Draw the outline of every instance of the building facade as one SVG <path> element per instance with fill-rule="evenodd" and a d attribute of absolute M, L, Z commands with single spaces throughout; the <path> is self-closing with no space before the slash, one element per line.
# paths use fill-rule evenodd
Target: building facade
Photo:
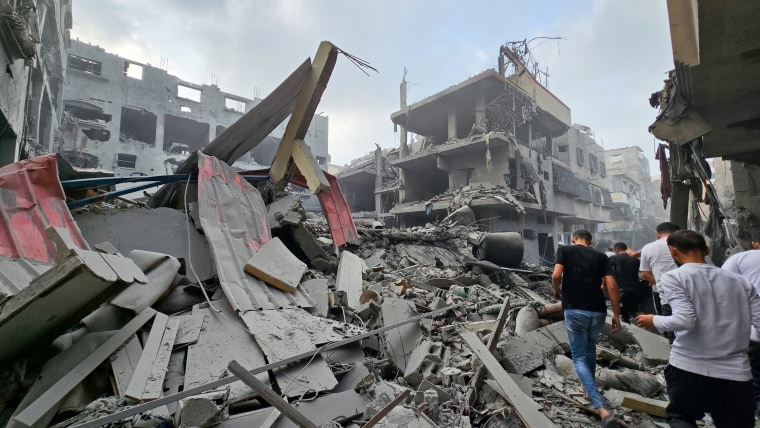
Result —
<path fill-rule="evenodd" d="M 1 3 L 0 10 L 0 57 L 4 72 L 0 74 L 0 166 L 5 165 L 41 152 L 41 147 L 48 146 L 60 135 L 59 125 L 62 111 L 62 94 L 67 57 L 66 52 L 69 47 L 69 31 L 73 24 L 70 0 L 41 1 L 29 0 L 12 0 Z"/>
<path fill-rule="evenodd" d="M 192 152 L 202 148 L 258 103 L 260 99 L 251 99 L 221 91 L 217 85 L 198 84 L 185 81 L 160 68 L 119 57 L 97 46 L 73 40 L 68 53 L 67 83 L 63 87 L 63 119 L 61 123 L 61 139 L 47 147 L 50 151 L 59 153 L 75 166 L 113 170 L 116 176 L 172 174 L 179 163 Z M 326 169 L 330 158 L 328 152 L 328 117 L 318 115 L 313 118 L 305 140 L 320 165 Z M 238 161 L 240 167 L 253 167 L 270 164 L 285 128 L 283 124 L 254 149 Z"/>
<path fill-rule="evenodd" d="M 611 202 L 608 190 L 590 180 L 598 172 L 600 155 L 593 148 L 597 161 L 574 166 L 569 158 L 563 159 L 557 155 L 558 145 L 579 145 L 580 134 L 567 135 L 571 128 L 570 109 L 526 71 L 507 76 L 494 70 L 489 70 L 415 103 L 407 106 L 405 82 L 401 87 L 401 109 L 390 116 L 399 131 L 400 143 L 398 149 L 378 149 L 372 154 L 356 160 L 337 175 L 354 211 L 371 211 L 388 225 L 407 227 L 444 219 L 452 212 L 466 206 L 472 209 L 480 229 L 492 232 L 518 232 L 524 237 L 526 261 L 537 264 L 553 264 L 557 244 L 569 244 L 572 232 L 579 229 L 598 230 L 598 225 L 609 220 Z M 593 173 L 590 165 L 597 165 Z"/>

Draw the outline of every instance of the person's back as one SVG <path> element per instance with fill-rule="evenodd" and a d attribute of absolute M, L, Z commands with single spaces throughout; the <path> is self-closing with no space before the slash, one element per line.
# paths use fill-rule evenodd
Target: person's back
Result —
<path fill-rule="evenodd" d="M 641 287 L 639 277 L 640 261 L 623 252 L 616 254 L 610 258 L 613 268 L 613 275 L 614 275 L 618 285 L 621 290 L 639 290 Z"/>
<path fill-rule="evenodd" d="M 562 297 L 563 309 L 577 309 L 600 312 L 606 312 L 607 309 L 603 292 L 601 288 L 602 279 L 607 273 L 606 269 L 609 259 L 605 254 L 588 246 L 580 245 L 572 245 L 558 248 L 557 257 L 557 262 L 565 267 L 562 279 Z"/>
<path fill-rule="evenodd" d="M 747 280 L 740 276 L 708 264 L 688 263 L 663 275 L 661 281 L 671 292 L 670 300 L 673 307 L 672 319 L 654 325 L 667 330 L 675 326 L 692 326 L 687 329 L 675 329 L 675 339 L 671 351 L 671 364 L 682 369 L 708 376 L 734 380 L 746 380 L 749 373 L 749 361 L 746 353 L 749 342 L 751 319 L 750 297 L 756 293 Z M 689 300 L 691 307 L 684 308 L 684 300 Z"/>
<path fill-rule="evenodd" d="M 645 245 L 641 250 L 640 263 L 640 271 L 651 271 L 655 280 L 655 289 L 658 288 L 658 283 L 661 276 L 665 273 L 673 270 L 678 267 L 673 259 L 667 244 L 667 236 Z"/>

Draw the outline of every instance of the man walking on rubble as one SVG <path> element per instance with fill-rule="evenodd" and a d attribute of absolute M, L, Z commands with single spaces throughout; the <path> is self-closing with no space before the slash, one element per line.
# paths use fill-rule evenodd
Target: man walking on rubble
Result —
<path fill-rule="evenodd" d="M 612 272 L 610 260 L 605 254 L 590 247 L 592 240 L 592 234 L 585 230 L 578 230 L 573 234 L 572 241 L 573 245 L 558 247 L 552 282 L 554 297 L 562 302 L 569 341 L 574 365 L 579 378 L 593 406 L 599 411 L 603 427 L 619 427 L 618 423 L 614 416 L 604 407 L 604 402 L 595 382 L 596 354 L 596 341 L 605 323 L 607 315 L 607 308 L 602 288 L 606 286 L 612 305 L 613 314 L 612 325 L 612 332 L 620 330 L 619 311 L 619 294 Z"/>
<path fill-rule="evenodd" d="M 615 254 L 610 259 L 612 266 L 612 271 L 619 289 L 622 315 L 622 320 L 627 323 L 630 323 L 631 318 L 635 318 L 638 313 L 643 312 L 642 308 L 647 299 L 650 295 L 648 288 L 639 277 L 640 261 L 626 253 L 628 249 L 626 244 L 622 242 L 618 242 L 613 246 Z"/>
<path fill-rule="evenodd" d="M 670 234 L 680 230 L 679 226 L 670 222 L 664 222 L 657 225 L 656 230 L 656 236 L 657 240 L 646 245 L 640 250 L 640 269 L 642 278 L 649 282 L 652 289 L 652 294 L 656 313 L 662 315 L 670 315 L 671 311 L 665 292 L 659 284 L 660 277 L 667 272 L 676 269 L 677 266 L 668 248 L 667 239 Z M 671 342 L 674 338 L 672 333 L 668 332 L 664 334 Z"/>
<path fill-rule="evenodd" d="M 756 230 L 751 233 L 751 250 L 734 254 L 725 261 L 721 268 L 745 277 L 753 286 L 758 294 L 760 294 L 760 231 Z M 753 380 L 753 391 L 756 416 L 760 417 L 760 330 L 753 327 L 751 333 L 748 354 Z"/>
<path fill-rule="evenodd" d="M 751 327 L 760 328 L 760 297 L 752 285 L 743 277 L 705 262 L 705 257 L 709 252 L 704 237 L 693 231 L 678 231 L 669 235 L 667 243 L 675 261 L 680 267 L 660 276 L 660 285 L 666 290 L 668 302 L 672 308 L 672 314 L 667 316 L 639 315 L 636 320 L 641 327 L 675 332 L 675 340 L 672 346 L 668 365 L 665 370 L 667 389 L 670 401 L 665 411 L 670 428 L 697 427 L 696 422 L 709 412 L 717 428 L 749 428 L 754 426 L 754 406 L 752 388 L 752 377 L 747 351 Z"/>

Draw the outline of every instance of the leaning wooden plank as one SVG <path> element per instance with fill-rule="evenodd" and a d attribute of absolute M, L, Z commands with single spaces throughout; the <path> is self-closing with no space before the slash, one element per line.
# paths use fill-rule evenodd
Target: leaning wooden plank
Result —
<path fill-rule="evenodd" d="M 553 423 L 542 413 L 538 410 L 538 404 L 524 393 L 519 386 L 508 374 L 485 345 L 481 341 L 476 334 L 466 330 L 463 330 L 460 335 L 466 343 L 478 357 L 499 386 L 503 389 L 508 400 L 514 407 L 519 417 L 528 428 L 535 428 L 553 426 Z"/>
<path fill-rule="evenodd" d="M 347 303 L 350 308 L 357 309 L 360 305 L 360 296 L 363 292 L 362 271 L 364 265 L 362 259 L 356 255 L 348 251 L 344 251 L 341 253 L 336 280 L 336 287 L 337 291 L 345 292 L 347 299 Z"/>
<path fill-rule="evenodd" d="M 640 411 L 655 416 L 662 417 L 666 417 L 666 409 L 669 403 L 666 401 L 646 398 L 637 394 L 627 393 L 623 399 L 622 406 L 630 409 Z"/>
<path fill-rule="evenodd" d="M 308 145 L 302 140 L 296 140 L 291 153 L 293 160 L 298 169 L 304 177 L 311 192 L 315 194 L 330 188 L 330 183 L 312 153 Z"/>
<path fill-rule="evenodd" d="M 156 356 L 153 362 L 151 370 L 146 382 L 142 396 L 142 401 L 154 400 L 160 398 L 163 392 L 163 385 L 166 374 L 169 361 L 177 335 L 180 321 L 175 319 L 169 320 Z"/>
<path fill-rule="evenodd" d="M 280 411 L 283 415 L 303 428 L 317 428 L 317 425 L 312 422 L 304 415 L 297 410 L 253 375 L 236 361 L 233 360 L 228 366 L 230 372 L 259 394 L 261 398 L 265 400 L 276 409 Z"/>
<path fill-rule="evenodd" d="M 49 409 L 61 400 L 88 375 L 101 364 L 157 313 L 154 309 L 147 308 L 127 324 L 93 352 L 60 380 L 15 417 L 15 421 L 27 427 L 34 427 Z"/>
<path fill-rule="evenodd" d="M 152 326 L 141 356 L 125 394 L 126 397 L 141 401 L 148 379 L 151 374 L 153 363 L 157 357 L 164 333 L 167 328 L 168 316 L 161 313 L 157 313 Z"/>
<path fill-rule="evenodd" d="M 370 428 L 374 426 L 378 423 L 391 411 L 410 395 L 410 390 L 407 389 L 400 394 L 381 410 L 365 424 L 364 423 L 363 428 Z"/>
<path fill-rule="evenodd" d="M 511 307 L 509 297 L 506 297 L 498 315 L 497 321 L 488 342 L 488 350 L 492 353 L 495 351 L 503 330 L 509 317 L 508 314 Z M 479 366 L 470 381 L 471 388 L 468 388 L 466 399 L 469 404 L 473 404 L 477 392 L 480 388 L 487 372 L 484 366 Z"/>
<path fill-rule="evenodd" d="M 111 364 L 112 369 L 117 391 L 120 396 L 124 396 L 127 388 L 132 377 L 142 352 L 142 348 L 137 337 L 133 336 L 125 345 L 124 347 L 114 354 Z"/>
<path fill-rule="evenodd" d="M 306 136 L 308 128 L 337 61 L 338 47 L 327 41 L 323 41 L 320 45 L 311 67 L 310 72 L 298 97 L 291 116 L 272 163 L 270 170 L 271 180 L 284 188 L 284 181 L 293 152 L 298 140 L 303 140 Z M 321 189 L 313 188 L 310 182 L 310 190 L 316 194 Z M 317 182 L 321 185 L 322 179 Z M 324 174 L 320 177 L 324 180 Z"/>

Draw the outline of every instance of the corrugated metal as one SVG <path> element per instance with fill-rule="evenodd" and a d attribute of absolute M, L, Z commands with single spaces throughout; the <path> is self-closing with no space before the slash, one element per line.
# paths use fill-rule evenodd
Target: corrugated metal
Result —
<path fill-rule="evenodd" d="M 270 228 L 268 224 L 266 207 L 258 191 L 228 165 L 213 157 L 199 153 L 198 198 L 200 221 L 209 243 L 216 266 L 221 285 L 233 308 L 242 312 L 250 310 L 271 309 L 290 307 L 313 307 L 315 303 L 305 290 L 299 288 L 295 293 L 287 293 L 269 286 L 243 271 L 245 264 L 261 246 L 271 239 Z"/>
<path fill-rule="evenodd" d="M 63 190 L 58 177 L 56 155 L 48 155 L 25 160 L 0 168 L 0 255 L 16 258 L 24 258 L 53 263 L 56 251 L 54 244 L 46 237 L 46 229 L 52 226 L 64 228 L 69 231 L 73 244 L 82 249 L 90 249 L 82 236 L 66 205 Z"/>
<path fill-rule="evenodd" d="M 53 265 L 37 261 L 25 259 L 19 259 L 0 256 L 0 295 L 15 295 L 24 288 L 34 279 L 53 267 Z"/>

